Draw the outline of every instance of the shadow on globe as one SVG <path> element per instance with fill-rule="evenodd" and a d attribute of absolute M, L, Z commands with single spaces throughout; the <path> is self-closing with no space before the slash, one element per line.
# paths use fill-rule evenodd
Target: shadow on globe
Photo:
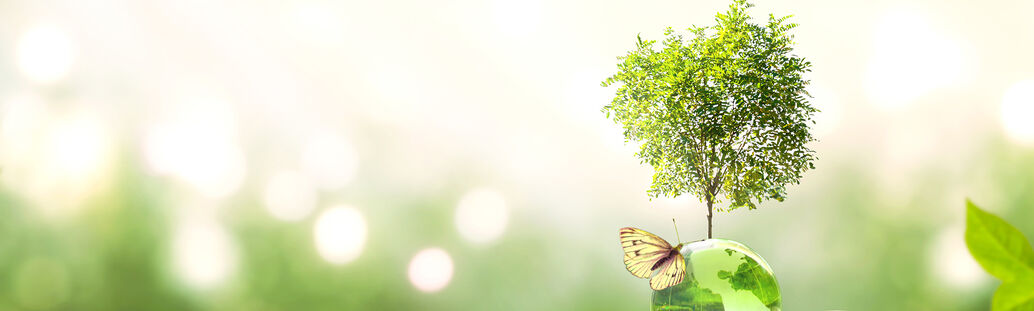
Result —
<path fill-rule="evenodd" d="M 747 310 L 774 311 L 781 309 L 780 291 L 775 277 L 767 262 L 752 250 L 741 243 L 723 239 L 708 239 L 686 245 L 682 251 L 686 264 L 686 279 L 680 284 L 653 293 L 651 310 L 692 310 L 699 311 L 728 310 L 743 311 Z"/>

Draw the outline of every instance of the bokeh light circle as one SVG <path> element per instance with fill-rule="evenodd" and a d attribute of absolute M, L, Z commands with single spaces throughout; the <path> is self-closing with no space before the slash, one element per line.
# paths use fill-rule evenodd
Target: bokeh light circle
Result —
<path fill-rule="evenodd" d="M 314 228 L 314 238 L 318 253 L 328 262 L 336 264 L 343 264 L 354 260 L 361 254 L 367 238 L 367 225 L 365 219 L 358 209 L 346 206 L 335 206 L 325 211 L 318 216 Z"/>
<path fill-rule="evenodd" d="M 224 198 L 236 192 L 243 182 L 246 172 L 246 158 L 244 152 L 237 139 L 235 113 L 229 103 L 217 98 L 202 95 L 179 101 L 170 111 L 162 116 L 160 120 L 148 128 L 144 144 L 144 155 L 149 166 L 155 173 L 168 174 L 191 186 L 198 192 L 210 198 Z"/>
<path fill-rule="evenodd" d="M 503 196 L 495 190 L 487 188 L 478 188 L 466 193 L 459 201 L 455 214 L 455 222 L 460 235 L 469 241 L 479 244 L 490 242 L 500 237 L 506 228 L 509 216 L 507 207 Z"/>
<path fill-rule="evenodd" d="M 286 221 L 297 221 L 307 216 L 311 213 L 315 206 L 317 198 L 317 194 L 307 177 L 295 171 L 289 170 L 275 172 L 267 182 L 263 196 L 263 200 L 266 208 L 272 216 L 278 219 Z"/>
<path fill-rule="evenodd" d="M 109 186 L 115 141 L 109 121 L 87 103 L 76 101 L 62 103 L 60 109 L 54 109 L 54 105 L 34 96 L 18 96 L 4 102 L 0 112 L 0 173 L 0 179 L 9 189 L 22 195 L 48 216 L 71 216 L 76 209 L 89 205 L 86 198 L 103 190 Z"/>
<path fill-rule="evenodd" d="M 76 208 L 85 206 L 83 199 L 103 189 L 107 183 L 110 171 L 114 146 L 114 140 L 106 122 L 95 114 L 87 112 L 71 112 L 66 115 L 54 117 L 47 124 L 47 132 L 45 138 L 41 139 L 42 145 L 25 164 L 28 174 L 19 183 L 26 186 L 25 193 L 40 203 L 39 207 L 49 213 L 65 214 Z"/>
<path fill-rule="evenodd" d="M 233 243 L 228 233 L 213 219 L 207 219 L 195 216 L 184 220 L 177 226 L 173 239 L 174 268 L 181 280 L 192 287 L 204 289 L 217 285 L 229 277 L 236 267 L 237 258 Z"/>
<path fill-rule="evenodd" d="M 930 265 L 933 275 L 939 278 L 942 283 L 958 289 L 967 290 L 982 286 L 989 278 L 969 252 L 964 239 L 964 229 L 957 227 L 952 227 L 944 230 L 936 236 L 929 254 Z"/>
<path fill-rule="evenodd" d="M 39 25 L 25 32 L 18 40 L 16 50 L 16 62 L 18 67 L 30 80 L 40 83 L 50 83 L 58 81 L 67 75 L 74 61 L 76 52 L 72 41 L 64 31 L 53 25 Z"/>
<path fill-rule="evenodd" d="M 52 165 L 66 176 L 80 179 L 99 173 L 98 170 L 104 169 L 103 164 L 109 155 L 111 144 L 108 131 L 104 128 L 104 123 L 91 115 L 84 114 L 64 119 L 52 129 L 50 140 L 51 144 L 48 154 Z"/>
<path fill-rule="evenodd" d="M 965 52 L 967 48 L 966 43 L 953 37 L 937 28 L 924 12 L 909 8 L 897 8 L 883 13 L 875 24 L 873 45 L 874 51 L 866 68 L 865 87 L 871 101 L 877 108 L 888 110 L 898 109 L 912 104 L 915 100 L 931 91 L 952 85 L 963 79 L 969 60 Z"/>
<path fill-rule="evenodd" d="M 1026 80 L 1013 84 L 1005 93 L 1002 101 L 1001 112 L 1001 122 L 1008 137 L 1017 143 L 1028 144 L 1034 143 L 1034 80 Z"/>
<path fill-rule="evenodd" d="M 429 248 L 420 251 L 413 257 L 408 266 L 408 274 L 410 282 L 419 290 L 425 292 L 435 292 L 440 290 L 447 286 L 451 280 L 453 273 L 453 262 L 448 253 L 439 248 Z"/>

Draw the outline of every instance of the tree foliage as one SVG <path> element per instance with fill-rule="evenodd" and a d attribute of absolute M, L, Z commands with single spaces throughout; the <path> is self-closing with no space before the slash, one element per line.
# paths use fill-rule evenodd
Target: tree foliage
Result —
<path fill-rule="evenodd" d="M 648 192 L 651 196 L 676 196 L 686 193 L 695 195 L 711 204 L 720 202 L 717 196 L 721 192 L 729 201 L 728 210 L 746 206 L 752 210 L 764 199 L 784 200 L 786 184 L 799 182 L 802 172 L 814 167 L 815 153 L 805 145 L 814 140 L 809 131 L 815 109 L 808 102 L 806 88 L 809 82 L 803 75 L 810 70 L 810 62 L 792 53 L 793 37 L 789 32 L 796 24 L 787 22 L 788 17 L 770 16 L 766 25 L 752 24 L 746 11 L 753 5 L 743 0 L 734 0 L 727 12 L 717 14 L 715 26 L 689 28 L 689 39 L 668 28 L 658 50 L 655 42 L 638 38 L 636 49 L 619 58 L 618 72 L 603 82 L 603 86 L 617 85 L 616 98 L 602 110 L 624 129 L 626 140 L 641 144 L 636 156 L 654 168 L 653 182 Z"/>

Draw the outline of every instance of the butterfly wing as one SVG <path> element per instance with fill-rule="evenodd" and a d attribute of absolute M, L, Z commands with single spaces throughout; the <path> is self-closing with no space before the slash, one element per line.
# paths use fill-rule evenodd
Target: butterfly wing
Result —
<path fill-rule="evenodd" d="M 628 271 L 637 277 L 642 278 L 649 278 L 654 272 L 653 268 L 658 261 L 666 257 L 672 249 L 671 245 L 660 237 L 645 231 L 635 228 L 628 227 L 620 229 L 619 234 L 622 247 L 624 251 L 624 262 Z"/>
<path fill-rule="evenodd" d="M 658 269 L 659 273 L 653 276 L 650 281 L 651 288 L 655 290 L 660 290 L 679 284 L 684 280 L 686 268 L 684 256 L 680 253 L 676 253 L 675 255 L 671 256 L 669 260 Z"/>

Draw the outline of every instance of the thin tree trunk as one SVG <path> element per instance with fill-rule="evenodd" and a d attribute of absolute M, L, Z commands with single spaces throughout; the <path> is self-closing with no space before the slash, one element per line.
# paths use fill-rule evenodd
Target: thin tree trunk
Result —
<path fill-rule="evenodd" d="M 713 214 L 713 200 L 712 198 L 709 194 L 706 201 L 707 204 L 708 212 L 707 216 L 708 224 L 707 238 L 710 239 L 712 238 L 712 228 L 713 224 L 712 220 Z"/>

